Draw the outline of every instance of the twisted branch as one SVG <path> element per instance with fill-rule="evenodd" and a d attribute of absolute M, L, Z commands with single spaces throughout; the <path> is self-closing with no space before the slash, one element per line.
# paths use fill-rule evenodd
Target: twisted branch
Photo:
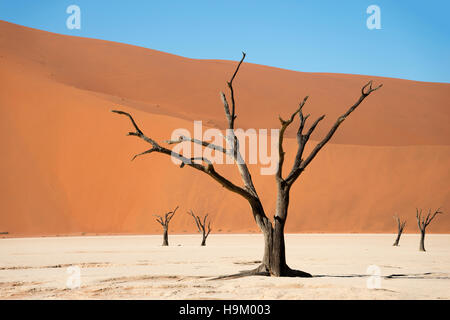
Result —
<path fill-rule="evenodd" d="M 204 165 L 193 162 L 193 160 L 205 160 L 203 157 L 199 158 L 188 158 L 182 155 L 171 150 L 161 146 L 154 140 L 145 135 L 141 129 L 138 126 L 131 115 L 126 112 L 118 110 L 112 110 L 112 112 L 122 115 L 124 115 L 128 117 L 132 123 L 136 131 L 134 132 L 129 132 L 128 135 L 138 137 L 143 140 L 152 145 L 152 148 L 134 156 L 133 159 L 139 156 L 150 153 L 155 152 L 161 153 L 167 155 L 174 157 L 178 159 L 182 162 L 180 167 L 187 165 L 208 175 L 218 182 L 224 187 L 231 191 L 241 195 L 245 198 L 254 201 L 254 196 L 244 189 L 236 185 L 215 171 L 214 167 L 211 162 Z"/>

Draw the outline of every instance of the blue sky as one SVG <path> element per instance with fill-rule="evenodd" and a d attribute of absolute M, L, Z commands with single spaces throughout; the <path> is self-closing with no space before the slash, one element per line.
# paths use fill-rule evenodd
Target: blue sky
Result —
<path fill-rule="evenodd" d="M 450 1 L 446 0 L 369 0 L 322 1 L 318 0 L 275 1 L 229 0 L 225 1 L 205 0 L 142 1 L 138 0 L 123 1 L 87 0 L 0 0 L 0 19 L 35 28 L 59 33 L 122 42 L 154 49 L 192 58 L 238 60 L 244 50 L 247 54 L 246 61 L 299 71 L 345 73 L 373 75 L 434 82 L 450 82 Z M 81 30 L 69 30 L 66 26 L 67 15 L 66 8 L 73 3 L 81 8 Z M 381 10 L 381 29 L 369 30 L 365 24 L 369 15 L 365 12 L 369 5 L 378 5 Z"/>

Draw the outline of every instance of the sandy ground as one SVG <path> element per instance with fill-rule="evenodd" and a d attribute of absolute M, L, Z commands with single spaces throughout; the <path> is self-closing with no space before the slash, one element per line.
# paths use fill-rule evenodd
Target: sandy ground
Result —
<path fill-rule="evenodd" d="M 279 278 L 255 276 L 235 279 L 211 280 L 217 276 L 234 273 L 255 267 L 262 254 L 262 237 L 258 235 L 217 235 L 211 234 L 206 247 L 199 247 L 200 235 L 173 235 L 169 237 L 170 247 L 160 247 L 161 236 L 115 236 L 0 239 L 0 299 L 7 299 L 450 299 L 450 235 L 429 234 L 426 239 L 427 252 L 418 252 L 419 235 L 408 234 L 403 236 L 399 247 L 392 247 L 394 234 L 338 234 L 290 234 L 286 236 L 288 262 L 290 266 L 312 273 L 315 278 Z M 80 266 L 80 288 L 67 288 L 68 278 L 74 275 L 67 272 L 69 266 Z M 372 270 L 380 269 L 380 288 L 370 289 L 367 284 L 377 284 L 377 279 L 368 275 L 376 273 L 367 269 L 373 264 Z"/>

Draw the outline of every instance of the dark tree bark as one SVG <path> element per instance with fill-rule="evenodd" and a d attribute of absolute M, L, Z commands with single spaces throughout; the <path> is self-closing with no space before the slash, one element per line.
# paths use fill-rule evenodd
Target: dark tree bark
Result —
<path fill-rule="evenodd" d="M 420 210 L 416 208 L 416 217 L 418 225 L 421 235 L 419 247 L 419 251 L 426 251 L 424 243 L 425 241 L 426 228 L 431 222 L 438 214 L 444 213 L 440 211 L 440 208 L 436 210 L 432 215 L 431 210 L 429 210 L 427 216 L 422 216 L 422 209 L 420 209 Z"/>
<path fill-rule="evenodd" d="M 397 237 L 393 245 L 394 246 L 398 246 L 399 244 L 400 238 L 404 229 L 405 225 L 406 225 L 406 221 L 401 221 L 397 214 L 396 216 L 395 214 L 394 218 L 397 222 L 398 232 Z"/>
<path fill-rule="evenodd" d="M 202 220 L 199 216 L 195 215 L 191 209 L 188 213 L 188 214 L 192 216 L 196 224 L 198 231 L 198 232 L 202 234 L 202 239 L 201 246 L 206 246 L 206 240 L 209 235 L 211 231 L 210 219 L 207 224 L 207 220 L 208 214 L 205 215 Z"/>
<path fill-rule="evenodd" d="M 163 227 L 163 242 L 162 246 L 167 246 L 169 245 L 168 240 L 168 229 L 167 227 Z"/>
<path fill-rule="evenodd" d="M 160 223 L 163 228 L 163 241 L 162 246 L 167 246 L 169 245 L 168 238 L 168 231 L 169 223 L 173 217 L 175 213 L 178 208 L 178 205 L 174 210 L 169 212 L 165 213 L 164 217 L 157 215 L 153 215 L 157 217 L 156 220 L 156 221 Z"/>
<path fill-rule="evenodd" d="M 157 152 L 177 158 L 181 161 L 181 168 L 187 165 L 208 175 L 228 190 L 241 196 L 247 200 L 251 208 L 254 219 L 264 236 L 264 253 L 261 265 L 257 268 L 244 274 L 248 275 L 253 274 L 279 276 L 289 276 L 312 277 L 309 273 L 290 269 L 286 263 L 284 235 L 284 229 L 287 217 L 289 204 L 289 196 L 291 187 L 323 147 L 332 137 L 343 121 L 373 92 L 383 85 L 373 88 L 371 81 L 362 87 L 360 97 L 344 114 L 339 117 L 326 135 L 304 159 L 303 154 L 306 144 L 319 122 L 324 119 L 325 114 L 313 122 L 309 129 L 305 131 L 305 124 L 309 115 L 304 116 L 302 109 L 308 97 L 304 98 L 297 109 L 288 120 L 284 120 L 280 117 L 281 126 L 279 140 L 279 161 L 276 175 L 277 191 L 277 202 L 275 215 L 272 222 L 267 216 L 252 180 L 249 170 L 239 151 L 239 141 L 235 134 L 236 104 L 233 82 L 245 57 L 245 52 L 238 64 L 230 80 L 227 84 L 230 92 L 230 105 L 225 94 L 221 91 L 220 95 L 222 100 L 229 129 L 225 138 L 228 146 L 225 148 L 200 140 L 182 137 L 177 140 L 166 141 L 169 145 L 188 141 L 221 152 L 234 158 L 242 180 L 243 186 L 238 186 L 218 173 L 211 162 L 203 157 L 193 158 L 188 158 L 162 146 L 142 132 L 130 114 L 119 110 L 113 110 L 113 112 L 127 116 L 131 121 L 135 131 L 129 133 L 129 135 L 138 137 L 150 144 L 151 148 L 133 157 L 133 159 L 142 155 Z M 299 119 L 299 127 L 297 133 L 298 148 L 293 166 L 286 178 L 282 176 L 282 169 L 284 161 L 283 140 L 285 131 L 297 115 Z M 203 164 L 194 162 L 194 160 L 200 160 Z"/>
<path fill-rule="evenodd" d="M 419 251 L 425 251 L 423 252 L 427 251 L 425 249 L 424 243 L 425 239 L 425 231 L 422 231 L 421 229 L 421 236 L 420 240 Z"/>

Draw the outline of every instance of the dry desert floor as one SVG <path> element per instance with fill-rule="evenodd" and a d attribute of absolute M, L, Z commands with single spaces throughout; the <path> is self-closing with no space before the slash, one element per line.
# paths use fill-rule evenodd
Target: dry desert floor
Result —
<path fill-rule="evenodd" d="M 418 252 L 419 235 L 411 234 L 403 235 L 399 247 L 392 247 L 395 234 L 286 234 L 287 257 L 289 266 L 313 273 L 314 278 L 280 278 L 256 276 L 232 279 L 213 280 L 217 276 L 235 273 L 256 267 L 262 255 L 262 236 L 255 234 L 211 234 L 205 247 L 200 247 L 201 235 L 169 235 L 170 247 L 161 247 L 161 235 L 135 236 L 100 236 L 23 238 L 0 239 L 0 299 L 7 299 L 450 299 L 450 235 L 432 234 L 426 236 L 426 252 Z M 66 284 L 76 284 L 76 270 L 69 266 L 78 266 L 80 271 L 80 287 L 69 289 Z"/>

